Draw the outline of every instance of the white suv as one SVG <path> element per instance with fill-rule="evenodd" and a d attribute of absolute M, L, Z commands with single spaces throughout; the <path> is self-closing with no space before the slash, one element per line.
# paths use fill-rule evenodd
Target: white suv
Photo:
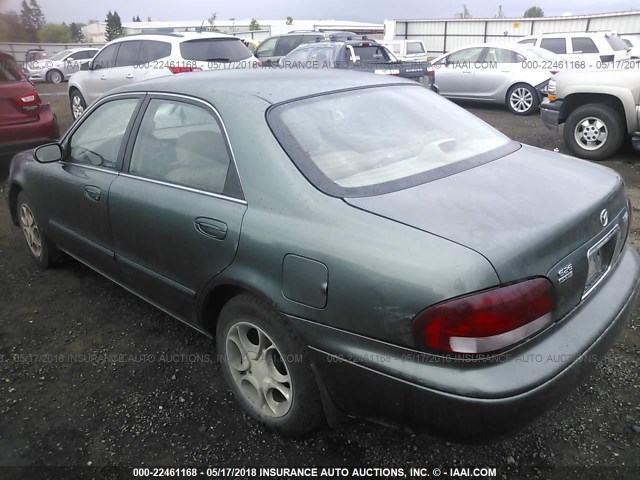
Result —
<path fill-rule="evenodd" d="M 568 33 L 547 33 L 523 38 L 517 43 L 534 45 L 552 52 L 571 62 L 585 61 L 584 68 L 601 69 L 606 64 L 613 63 L 629 59 L 628 47 L 625 43 L 615 32 L 570 32 Z"/>
<path fill-rule="evenodd" d="M 104 46 L 91 62 L 82 66 L 81 70 L 70 77 L 68 88 L 69 101 L 74 118 L 81 116 L 85 109 L 108 91 L 121 86 L 140 81 L 161 76 L 196 71 L 235 68 L 257 68 L 260 64 L 240 38 L 218 33 L 190 33 L 149 34 L 133 35 L 117 39 Z"/>

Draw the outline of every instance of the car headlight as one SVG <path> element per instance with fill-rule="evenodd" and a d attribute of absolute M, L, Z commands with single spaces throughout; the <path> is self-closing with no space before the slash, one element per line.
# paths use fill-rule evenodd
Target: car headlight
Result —
<path fill-rule="evenodd" d="M 547 90 L 547 96 L 549 100 L 550 101 L 555 101 L 557 97 L 556 96 L 556 84 L 555 80 L 551 79 L 548 83 L 546 90 Z"/>

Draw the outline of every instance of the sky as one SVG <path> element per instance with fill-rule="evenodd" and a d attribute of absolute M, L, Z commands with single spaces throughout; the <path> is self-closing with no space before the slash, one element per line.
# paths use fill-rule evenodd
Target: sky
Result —
<path fill-rule="evenodd" d="M 167 0 L 107 0 L 101 3 L 84 0 L 38 0 L 49 23 L 74 22 L 85 22 L 90 19 L 104 20 L 109 9 L 116 10 L 124 21 L 130 21 L 135 14 L 145 21 L 149 15 L 154 20 L 199 20 L 208 18 L 213 12 L 217 12 L 217 19 L 245 19 L 249 18 L 264 19 L 283 19 L 288 16 L 300 19 L 333 19 L 381 23 L 385 19 L 418 18 L 447 18 L 462 10 L 462 3 L 466 4 L 469 11 L 474 17 L 492 17 L 498 12 L 498 5 L 502 4 L 504 14 L 508 17 L 521 16 L 527 8 L 536 5 L 542 8 L 546 16 L 561 15 L 565 13 L 581 14 L 611 12 L 638 9 L 637 0 L 548 0 L 496 0 L 495 4 L 486 0 L 457 0 L 461 2 L 425 0 L 325 0 L 318 1 L 282 0 L 189 0 L 185 1 Z M 19 12 L 21 0 L 0 0 L 0 11 L 14 10 Z"/>

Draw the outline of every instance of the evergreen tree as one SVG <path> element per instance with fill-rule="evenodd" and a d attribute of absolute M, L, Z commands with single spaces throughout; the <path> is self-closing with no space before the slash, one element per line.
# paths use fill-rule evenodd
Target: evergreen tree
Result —
<path fill-rule="evenodd" d="M 86 39 L 85 41 L 84 35 L 82 31 L 82 24 L 77 24 L 72 22 L 69 26 L 71 34 L 75 43 L 85 43 Z"/>
<path fill-rule="evenodd" d="M 42 29 L 46 24 L 45 16 L 36 0 L 30 0 L 30 7 L 32 18 L 37 30 Z"/>
<path fill-rule="evenodd" d="M 121 19 L 117 11 L 114 11 L 112 19 L 113 23 L 113 28 L 115 36 L 114 38 L 119 38 L 123 36 L 124 36 L 124 30 L 122 24 Z"/>
<path fill-rule="evenodd" d="M 252 19 L 249 26 L 249 29 L 252 31 L 260 30 L 261 27 L 256 19 Z"/>
<path fill-rule="evenodd" d="M 33 18 L 32 10 L 26 0 L 22 1 L 20 16 L 20 22 L 23 28 L 26 41 L 34 42 L 37 41 L 37 28 Z"/>

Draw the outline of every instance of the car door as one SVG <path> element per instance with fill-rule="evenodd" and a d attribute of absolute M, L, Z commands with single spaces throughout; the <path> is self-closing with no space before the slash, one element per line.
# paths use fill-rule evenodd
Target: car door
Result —
<path fill-rule="evenodd" d="M 128 164 L 125 172 L 115 180 L 110 191 L 110 219 L 115 243 L 116 259 L 128 285 L 138 294 L 170 313 L 186 321 L 195 321 L 197 298 L 208 282 L 232 262 L 238 245 L 241 222 L 247 207 L 242 195 L 236 170 L 221 122 L 211 107 L 197 100 L 165 95 L 151 95 L 137 129 L 127 148 Z"/>
<path fill-rule="evenodd" d="M 522 70 L 522 62 L 526 61 L 523 56 L 512 50 L 511 49 L 490 47 L 485 50 L 484 56 L 478 68 L 475 69 L 474 80 L 474 96 L 478 99 L 494 101 L 504 101 L 506 93 L 512 83 L 512 79 L 516 73 Z"/>
<path fill-rule="evenodd" d="M 479 61 L 483 52 L 484 47 L 472 47 L 456 51 L 445 57 L 433 65 L 436 70 L 436 83 L 440 90 L 440 95 L 460 98 L 474 98 L 474 93 L 473 84 L 477 64 Z"/>
<path fill-rule="evenodd" d="M 140 40 L 129 40 L 127 41 L 122 41 L 116 57 L 115 65 L 110 73 L 111 77 L 111 87 L 115 88 L 133 83 L 139 80 L 139 76 L 144 73 L 144 69 L 139 68 L 138 56 L 140 44 Z"/>
<path fill-rule="evenodd" d="M 113 247 L 109 218 L 109 190 L 121 167 L 125 141 L 141 99 L 141 95 L 120 95 L 106 99 L 86 113 L 80 122 L 63 140 L 64 161 L 47 165 L 47 193 L 51 200 L 49 207 L 49 230 L 53 241 L 62 249 L 107 275 L 116 276 Z"/>
<path fill-rule="evenodd" d="M 86 73 L 82 79 L 82 83 L 83 89 L 82 93 L 88 105 L 94 102 L 115 86 L 112 76 L 116 58 L 121 41 L 107 46 L 98 53 L 91 64 L 91 69 L 82 73 Z"/>

